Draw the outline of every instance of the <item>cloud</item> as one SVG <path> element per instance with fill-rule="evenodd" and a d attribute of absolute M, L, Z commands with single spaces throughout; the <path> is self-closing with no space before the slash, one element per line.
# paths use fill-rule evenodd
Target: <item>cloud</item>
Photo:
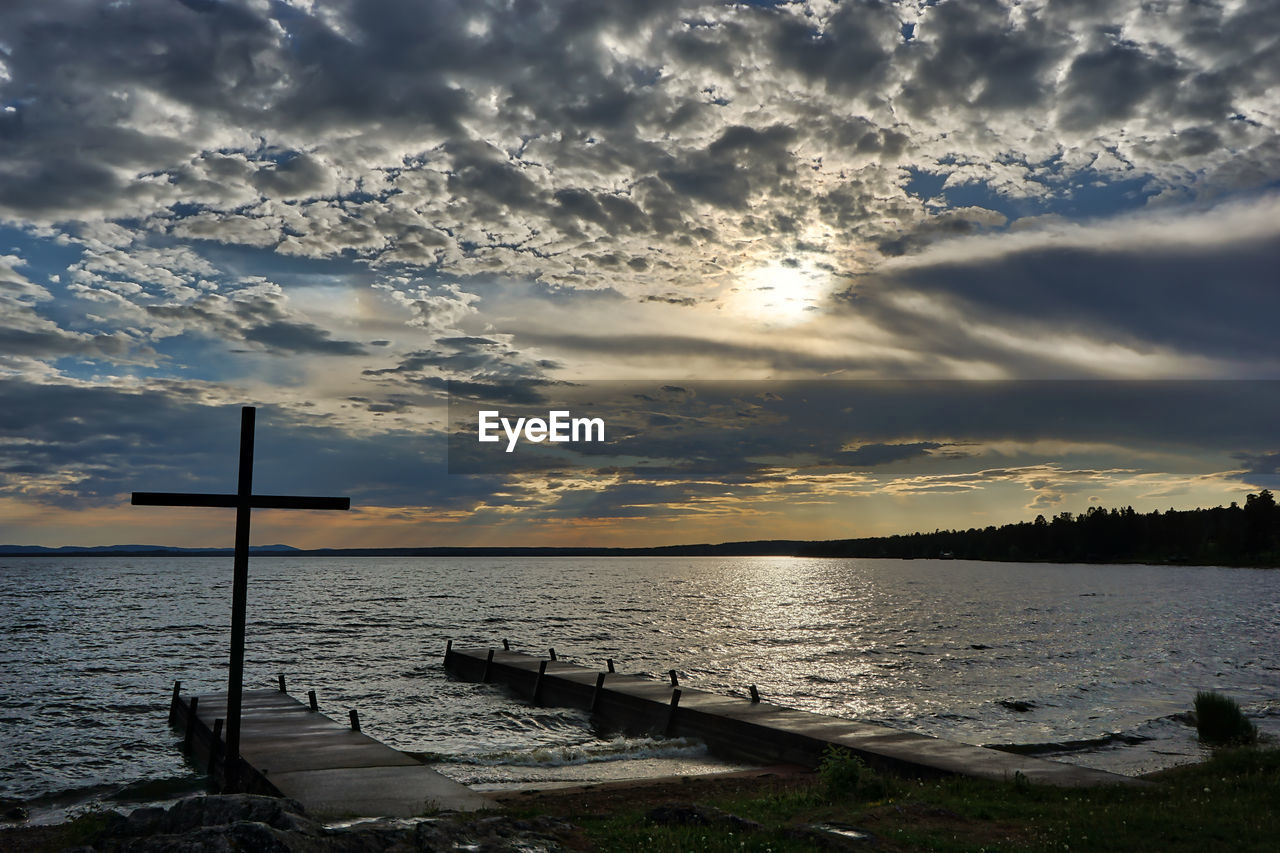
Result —
<path fill-rule="evenodd" d="M 1280 371 L 1268 318 L 1275 317 L 1280 136 L 1274 104 L 1280 12 L 1274 2 L 1184 3 L 947 1 L 935 3 L 539 3 L 378 0 L 84 3 L 55 0 L 0 8 L 0 367 L 28 380 L 85 394 L 91 408 L 132 407 L 147 382 L 209 382 L 227 398 L 247 393 L 333 418 L 334 440 L 379 473 L 362 429 L 400 450 L 396 429 L 443 435 L 437 410 L 446 389 L 504 403 L 553 401 L 583 377 L 884 377 L 888 378 L 1275 377 Z M 899 399 L 931 428 L 912 432 L 871 415 L 850 431 L 848 413 L 816 394 L 803 422 L 781 401 L 714 399 L 688 419 L 657 407 L 624 410 L 629 448 L 654 462 L 642 489 L 626 460 L 601 458 L 591 506 L 530 480 L 506 482 L 520 505 L 597 513 L 685 503 L 691 513 L 720 504 L 715 488 L 743 488 L 743 502 L 789 488 L 862 490 L 862 476 L 933 464 L 970 466 L 967 455 L 1033 445 L 1039 433 L 1010 400 L 979 395 L 992 417 L 968 410 L 974 398 L 942 391 L 940 415 Z M 1134 437 L 1123 401 L 1061 439 L 1100 446 L 1122 433 L 1136 448 L 1193 441 L 1260 459 L 1272 451 L 1243 427 L 1137 393 L 1166 417 Z M 101 497 L 121 456 L 104 455 L 103 471 L 33 452 L 50 490 Z M 797 428 L 790 452 L 762 423 L 835 424 L 830 438 Z M 1030 395 L 1050 411 L 1079 394 Z M 925 482 L 935 494 L 967 484 Z"/>
<path fill-rule="evenodd" d="M 76 332 L 66 329 L 40 313 L 38 306 L 54 300 L 48 289 L 33 282 L 15 269 L 24 265 L 23 259 L 12 256 L 0 256 L 0 366 L 25 373 L 30 359 L 56 359 L 71 356 L 106 359 L 120 362 L 149 363 L 155 352 L 138 338 L 125 332 L 101 333 Z"/>
<path fill-rule="evenodd" d="M 237 451 L 239 412 L 235 406 L 211 404 L 199 384 L 161 384 L 133 389 L 36 384 L 0 379 L 0 491 L 42 503 L 65 506 L 112 505 L 130 491 L 234 492 L 234 461 Z M 308 416 L 266 406 L 259 411 L 254 485 L 263 494 L 350 494 L 357 506 L 436 506 L 442 509 L 472 507 L 499 486 L 484 478 L 446 478 L 443 440 L 440 436 L 385 432 L 376 436 L 347 435 L 322 416 Z"/>
<path fill-rule="evenodd" d="M 268 352 L 280 355 L 291 353 L 307 353 L 319 355 L 363 355 L 367 350 L 355 342 L 332 339 L 330 332 L 315 325 L 290 318 L 283 289 L 270 282 L 258 281 L 225 296 L 217 293 L 205 293 L 186 303 L 149 305 L 144 310 L 159 335 L 168 336 L 189 332 L 257 344 Z"/>

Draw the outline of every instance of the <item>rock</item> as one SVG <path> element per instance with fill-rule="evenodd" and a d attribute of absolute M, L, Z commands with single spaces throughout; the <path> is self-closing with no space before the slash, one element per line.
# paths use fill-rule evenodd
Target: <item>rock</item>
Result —
<path fill-rule="evenodd" d="M 518 819 L 501 816 L 479 817 L 458 814 L 412 820 L 382 819 L 329 829 L 305 816 L 299 803 L 284 799 L 246 795 L 212 796 L 187 797 L 168 808 L 140 808 L 127 818 L 114 813 L 105 830 L 79 853 L 334 853 L 411 853 L 415 851 L 477 850 L 486 853 L 527 853 L 534 850 L 549 853 L 580 847 L 577 828 L 565 821 L 548 817 Z"/>
<path fill-rule="evenodd" d="M 649 812 L 646 817 L 650 822 L 661 825 L 718 826 L 745 832 L 755 831 L 763 828 L 761 824 L 723 811 L 718 808 L 693 804 L 672 803 L 656 807 Z"/>
<path fill-rule="evenodd" d="M 29 818 L 29 813 L 26 808 L 20 805 L 13 805 L 5 808 L 0 814 L 0 821 L 16 823 L 20 822 L 24 822 Z"/>
<path fill-rule="evenodd" d="M 1037 706 L 1032 702 L 1021 700 L 1000 700 L 999 704 L 1008 709 L 1017 712 L 1028 712 L 1032 710 Z"/>
<path fill-rule="evenodd" d="M 870 846 L 877 846 L 875 836 L 867 831 L 847 824 L 829 823 L 805 824 L 785 830 L 786 837 L 804 842 L 820 850 L 840 850 L 863 849 Z"/>

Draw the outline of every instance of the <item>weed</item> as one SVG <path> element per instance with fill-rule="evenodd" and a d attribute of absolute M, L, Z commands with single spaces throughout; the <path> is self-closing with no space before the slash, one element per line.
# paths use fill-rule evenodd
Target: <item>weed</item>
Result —
<path fill-rule="evenodd" d="M 1196 694 L 1194 705 L 1197 731 L 1200 740 L 1206 744 L 1217 745 L 1245 745 L 1257 743 L 1258 738 L 1257 726 L 1250 722 L 1233 699 L 1211 691 L 1201 691 Z"/>

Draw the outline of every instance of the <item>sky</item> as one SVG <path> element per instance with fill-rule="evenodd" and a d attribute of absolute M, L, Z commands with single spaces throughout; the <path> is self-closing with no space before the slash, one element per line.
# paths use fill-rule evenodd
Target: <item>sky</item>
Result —
<path fill-rule="evenodd" d="M 432 0 L 51 0 L 0 6 L 0 543 L 230 545 L 230 511 L 129 507 L 130 490 L 233 492 L 240 405 L 258 406 L 258 491 L 351 496 L 351 513 L 258 511 L 253 542 L 302 546 L 641 545 L 767 538 L 835 538 L 994 524 L 1103 506 L 1161 509 L 1225 504 L 1280 483 L 1280 282 L 1280 1 L 892 2 L 436 2 Z M 478 448 L 449 410 L 450 389 L 473 409 L 593 407 L 610 413 L 609 442 L 472 468 L 460 461 Z"/>

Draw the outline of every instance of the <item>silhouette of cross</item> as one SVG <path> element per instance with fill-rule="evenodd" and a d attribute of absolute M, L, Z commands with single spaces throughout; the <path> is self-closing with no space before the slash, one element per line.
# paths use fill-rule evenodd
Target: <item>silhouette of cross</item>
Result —
<path fill-rule="evenodd" d="M 163 506 L 223 507 L 237 509 L 234 558 L 230 662 L 225 728 L 224 787 L 232 792 L 239 788 L 239 757 L 249 549 L 251 509 L 349 510 L 350 498 L 264 495 L 252 495 L 252 483 L 255 407 L 242 407 L 237 493 L 233 494 L 202 494 L 155 492 L 133 492 L 131 503 L 135 505 Z"/>

